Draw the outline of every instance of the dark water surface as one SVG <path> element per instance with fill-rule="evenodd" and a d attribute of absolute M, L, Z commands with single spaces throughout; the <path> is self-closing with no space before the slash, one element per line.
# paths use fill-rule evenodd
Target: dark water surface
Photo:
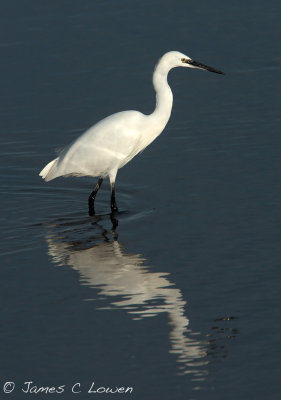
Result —
<path fill-rule="evenodd" d="M 3 2 L 0 17 L 1 131 L 1 263 L 0 398 L 20 399 L 29 398 L 85 399 L 89 398 L 180 399 L 280 399 L 280 356 L 281 176 L 280 87 L 281 83 L 280 22 L 281 4 L 276 1 L 211 2 L 203 1 L 127 1 L 39 2 L 31 0 Z M 87 216 L 87 198 L 95 182 L 90 178 L 59 179 L 45 184 L 37 174 L 54 156 L 54 150 L 67 144 L 100 118 L 121 110 L 136 109 L 149 114 L 153 109 L 155 100 L 151 84 L 152 71 L 158 58 L 167 50 L 179 50 L 200 61 L 226 71 L 225 77 L 200 71 L 178 69 L 171 72 L 169 80 L 174 93 L 174 109 L 166 130 L 148 149 L 118 173 L 117 196 L 120 212 L 114 216 L 109 215 L 109 184 L 102 187 L 96 202 L 97 216 Z M 114 391 L 133 387 L 133 393 L 98 393 L 110 387 Z M 49 393 L 34 393 L 42 387 L 49 387 Z"/>

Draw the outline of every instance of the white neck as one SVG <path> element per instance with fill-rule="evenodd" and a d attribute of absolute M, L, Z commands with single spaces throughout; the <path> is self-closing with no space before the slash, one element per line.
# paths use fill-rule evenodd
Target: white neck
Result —
<path fill-rule="evenodd" d="M 154 88 L 156 92 L 156 106 L 154 111 L 151 115 L 152 119 L 157 119 L 162 126 L 162 130 L 165 127 L 170 117 L 173 103 L 173 95 L 170 87 L 167 81 L 167 77 L 169 70 L 172 68 L 168 65 L 161 59 L 157 65 L 154 72 L 153 77 L 153 82 Z"/>

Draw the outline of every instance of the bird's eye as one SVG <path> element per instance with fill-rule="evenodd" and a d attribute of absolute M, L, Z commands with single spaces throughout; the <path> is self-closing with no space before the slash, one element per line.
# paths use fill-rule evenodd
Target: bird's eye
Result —
<path fill-rule="evenodd" d="M 187 59 L 186 58 L 182 58 L 181 60 L 183 63 L 187 63 Z"/>

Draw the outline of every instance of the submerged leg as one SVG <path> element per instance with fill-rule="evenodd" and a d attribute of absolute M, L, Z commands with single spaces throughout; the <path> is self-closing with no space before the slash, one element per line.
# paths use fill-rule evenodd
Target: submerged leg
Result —
<path fill-rule="evenodd" d="M 115 198 L 115 182 L 117 173 L 117 169 L 114 169 L 110 171 L 109 176 L 110 183 L 111 189 L 111 208 L 112 212 L 118 211 L 118 209 Z"/>
<path fill-rule="evenodd" d="M 117 211 L 118 211 L 118 209 L 115 198 L 115 183 L 113 182 L 111 182 L 111 208 L 112 212 Z"/>
<path fill-rule="evenodd" d="M 90 195 L 88 200 L 89 210 L 89 215 L 92 216 L 95 214 L 94 208 L 94 204 L 95 198 L 100 187 L 103 181 L 103 178 L 99 178 L 99 179 L 93 191 Z"/>

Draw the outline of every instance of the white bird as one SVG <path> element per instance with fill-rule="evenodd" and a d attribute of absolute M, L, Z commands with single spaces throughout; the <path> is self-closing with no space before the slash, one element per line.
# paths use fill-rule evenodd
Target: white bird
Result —
<path fill-rule="evenodd" d="M 115 198 L 115 183 L 117 171 L 126 164 L 136 155 L 147 147 L 164 129 L 170 117 L 173 103 L 173 95 L 167 80 L 168 73 L 172 68 L 179 67 L 197 68 L 220 74 L 224 74 L 223 72 L 195 61 L 189 57 L 177 51 L 171 51 L 162 56 L 155 68 L 153 76 L 153 83 L 156 94 L 156 106 L 154 111 L 149 115 L 133 110 L 116 113 L 107 117 L 94 125 L 63 150 L 59 156 L 45 166 L 39 174 L 46 182 L 61 176 L 86 176 L 99 177 L 98 182 L 89 197 L 89 214 L 94 216 L 94 202 L 98 191 L 105 177 L 109 177 L 111 188 L 111 212 L 118 210 Z"/>

